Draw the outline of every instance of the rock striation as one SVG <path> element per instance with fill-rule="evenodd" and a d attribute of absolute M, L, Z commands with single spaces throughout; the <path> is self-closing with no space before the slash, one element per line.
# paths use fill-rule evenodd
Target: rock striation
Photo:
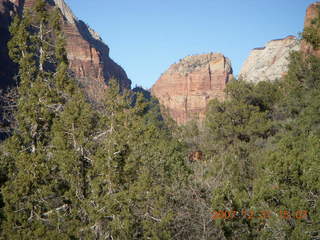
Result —
<path fill-rule="evenodd" d="M 102 90 L 106 88 L 108 80 L 112 77 L 116 78 L 120 81 L 120 85 L 124 88 L 131 88 L 131 82 L 128 78 L 124 70 L 110 58 L 108 46 L 103 42 L 99 35 L 83 22 L 75 17 L 70 9 L 63 0 L 46 0 L 48 4 L 51 8 L 55 7 L 59 8 L 64 18 L 62 28 L 66 38 L 66 49 L 71 69 L 75 76 L 85 88 L 89 96 L 94 100 L 99 100 L 102 94 Z M 33 6 L 35 0 L 0 0 L 0 5 L 5 4 L 5 8 L 16 7 L 20 13 L 24 11 L 24 10 Z M 2 28 L 8 29 L 9 21 L 4 25 L 1 21 Z"/>
<path fill-rule="evenodd" d="M 262 81 L 268 80 L 273 81 L 282 77 L 287 71 L 288 65 L 289 63 L 288 58 L 291 51 L 299 51 L 300 47 L 299 41 L 296 37 L 292 36 L 285 37 L 287 38 L 273 40 L 268 42 L 265 47 L 253 49 L 240 70 L 239 77 L 247 81 L 256 83 Z"/>
<path fill-rule="evenodd" d="M 317 2 L 312 4 L 307 8 L 304 23 L 304 28 L 312 27 L 312 20 L 320 17 L 320 2 Z M 309 44 L 307 42 L 303 40 L 302 42 L 301 40 L 301 51 L 309 55 L 309 54 L 314 55 L 318 57 L 320 57 L 320 49 L 315 49 Z"/>
<path fill-rule="evenodd" d="M 167 71 L 161 75 L 161 76 L 153 86 L 151 90 L 153 96 L 157 97 L 165 109 L 178 124 L 184 124 L 190 120 L 195 119 L 203 120 L 205 114 L 207 105 L 210 100 L 214 98 L 221 100 L 225 98 L 224 90 L 228 81 L 233 78 L 233 73 L 230 60 L 221 54 L 217 53 L 210 53 L 208 54 L 197 55 L 185 57 L 178 63 L 171 65 Z"/>

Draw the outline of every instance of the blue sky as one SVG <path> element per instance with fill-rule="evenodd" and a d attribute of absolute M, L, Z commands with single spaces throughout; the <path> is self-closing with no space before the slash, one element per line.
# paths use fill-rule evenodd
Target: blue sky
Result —
<path fill-rule="evenodd" d="M 316 1 L 310 0 L 92 0 L 88 1 L 82 0 L 65 0 L 78 18 L 82 20 L 99 33 L 104 41 L 110 48 L 110 56 L 124 68 L 132 82 L 132 86 L 138 85 L 149 89 L 168 67 L 188 55 L 212 52 L 219 52 L 231 59 L 234 72 L 236 76 L 252 48 L 264 46 L 266 42 L 291 35 L 297 35 L 302 31 L 305 13 L 307 6 Z"/>

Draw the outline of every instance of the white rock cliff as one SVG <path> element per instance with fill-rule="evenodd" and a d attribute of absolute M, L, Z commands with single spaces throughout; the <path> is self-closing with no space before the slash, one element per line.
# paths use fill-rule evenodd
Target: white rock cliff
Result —
<path fill-rule="evenodd" d="M 247 59 L 244 63 L 241 69 L 238 77 L 250 82 L 257 82 L 264 81 L 268 80 L 273 81 L 282 77 L 287 71 L 288 65 L 289 63 L 288 58 L 291 51 L 300 51 L 300 45 L 299 41 L 296 37 L 292 36 L 288 36 L 287 38 L 274 40 L 268 42 L 265 47 L 253 49 Z"/>

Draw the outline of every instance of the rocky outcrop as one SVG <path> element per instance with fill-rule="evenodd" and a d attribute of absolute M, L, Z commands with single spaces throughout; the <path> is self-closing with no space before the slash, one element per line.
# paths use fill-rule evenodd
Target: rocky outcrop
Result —
<path fill-rule="evenodd" d="M 207 105 L 210 100 L 214 98 L 222 100 L 224 99 L 224 90 L 228 81 L 233 77 L 231 64 L 229 59 L 218 53 L 212 53 L 208 54 L 189 56 L 179 61 L 179 63 L 171 65 L 169 69 L 164 73 L 154 85 L 151 90 L 152 94 L 159 99 L 160 102 L 178 124 L 183 124 L 192 119 L 203 119 L 205 115 Z"/>
<path fill-rule="evenodd" d="M 85 88 L 88 94 L 92 99 L 97 100 L 101 99 L 102 92 L 110 78 L 113 77 L 117 78 L 123 88 L 131 88 L 131 82 L 128 78 L 124 70 L 109 57 L 109 50 L 108 45 L 104 44 L 100 36 L 84 23 L 76 18 L 70 9 L 63 0 L 46 0 L 51 8 L 56 6 L 59 8 L 64 18 L 62 28 L 66 38 L 66 48 L 71 69 L 75 76 Z M 35 0 L 27 0 L 23 1 L 19 0 L 14 0 L 8 1 L 4 0 L 0 0 L 0 2 L 11 2 L 21 11 L 22 11 L 33 6 Z M 8 24 L 6 24 L 4 28 L 8 29 Z"/>
<path fill-rule="evenodd" d="M 312 20 L 320 17 L 320 2 L 317 2 L 312 4 L 307 8 L 306 13 L 304 24 L 304 28 L 306 29 L 307 28 L 312 27 Z M 314 55 L 318 57 L 320 57 L 320 49 L 315 49 L 309 44 L 305 41 L 301 41 L 301 51 L 309 55 L 309 54 Z M 320 34 L 319 31 L 318 34 Z"/>
<path fill-rule="evenodd" d="M 267 80 L 273 81 L 282 77 L 287 71 L 288 65 L 289 63 L 288 58 L 291 51 L 297 51 L 300 49 L 300 45 L 299 41 L 296 37 L 292 36 L 287 37 L 282 39 L 273 40 L 267 43 L 265 47 L 253 49 L 247 59 L 244 63 L 241 69 L 239 74 L 239 78 L 247 81 L 254 82 L 266 81 Z"/>

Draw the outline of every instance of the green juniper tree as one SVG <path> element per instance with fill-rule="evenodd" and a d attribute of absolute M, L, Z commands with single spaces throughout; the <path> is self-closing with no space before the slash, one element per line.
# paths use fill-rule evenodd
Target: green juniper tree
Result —
<path fill-rule="evenodd" d="M 90 194 L 90 190 L 89 186 L 90 182 L 89 173 L 92 162 L 92 157 L 94 149 L 94 143 L 95 115 L 92 108 L 85 98 L 82 92 L 79 90 L 73 93 L 63 107 L 63 110 L 55 120 L 53 125 L 52 132 L 53 139 L 51 147 L 52 157 L 57 164 L 59 170 L 57 178 L 60 180 L 61 188 L 61 197 L 59 205 L 60 212 L 52 212 L 52 216 L 55 215 L 58 220 L 58 224 L 61 225 L 61 231 L 76 239 L 92 239 L 91 232 L 86 230 L 87 225 L 89 222 L 88 209 L 88 198 Z"/>
<path fill-rule="evenodd" d="M 210 103 L 205 124 L 205 134 L 202 146 L 210 162 L 208 172 L 208 176 L 215 182 L 215 186 L 212 192 L 212 209 L 218 211 L 236 211 L 240 212 L 245 209 L 248 211 L 252 208 L 253 194 L 253 181 L 256 176 L 256 166 L 259 161 L 259 153 L 266 143 L 266 139 L 274 134 L 275 128 L 272 119 L 273 115 L 269 98 L 275 100 L 278 94 L 275 87 L 270 83 L 261 83 L 256 86 L 242 81 L 236 81 L 230 83 L 227 88 L 228 100 L 222 103 L 215 100 Z M 240 236 L 246 239 L 255 239 L 256 235 L 256 226 L 258 223 L 253 220 L 249 221 L 245 218 L 236 218 L 226 221 L 218 221 L 214 222 L 223 230 L 225 236 L 231 239 L 235 239 Z M 266 93 L 273 93 L 268 98 Z"/>
<path fill-rule="evenodd" d="M 319 182 L 319 164 L 320 154 L 319 150 L 320 136 L 319 126 L 320 112 L 320 60 L 318 57 L 297 52 L 291 55 L 291 60 L 288 73 L 284 79 L 282 85 L 284 86 L 282 99 L 279 103 L 279 107 L 283 121 L 280 122 L 281 126 L 277 135 L 270 142 L 270 148 L 265 148 L 259 166 L 259 176 L 254 183 L 256 192 L 255 199 L 256 205 L 267 206 L 274 215 L 266 224 L 272 227 L 269 230 L 265 228 L 261 233 L 261 239 L 317 239 L 320 235 L 320 215 L 318 209 L 320 205 Z M 283 217 L 283 211 L 288 211 L 289 217 Z M 307 211 L 307 215 L 301 216 L 301 211 Z"/>
<path fill-rule="evenodd" d="M 87 102 L 82 92 L 68 75 L 68 65 L 57 12 L 52 14 L 46 13 L 46 4 L 39 0 L 32 11 L 21 19 L 17 19 L 12 26 L 13 39 L 9 43 L 13 58 L 20 64 L 20 80 L 18 106 L 16 114 L 18 127 L 11 138 L 6 143 L 2 157 L 10 170 L 9 179 L 3 189 L 5 204 L 5 212 L 6 220 L 4 224 L 3 237 L 13 239 L 104 239 L 110 237 L 114 239 L 137 239 L 146 238 L 171 239 L 171 233 L 177 230 L 172 225 L 175 219 L 173 212 L 174 201 L 172 194 L 187 177 L 188 172 L 185 167 L 183 146 L 175 140 L 161 121 L 157 108 L 140 94 L 134 96 L 129 92 L 121 92 L 117 81 L 111 80 L 107 91 L 103 109 L 98 114 Z M 50 38 L 43 35 L 44 31 L 55 37 Z M 46 19 L 50 17 L 50 24 Z"/>
<path fill-rule="evenodd" d="M 95 230 L 97 239 L 111 238 L 116 239 L 172 239 L 171 234 L 174 230 L 169 227 L 174 220 L 170 196 L 172 189 L 173 182 L 179 182 L 186 178 L 187 173 L 181 149 L 181 144 L 173 140 L 169 133 L 159 128 L 145 113 L 149 103 L 139 94 L 135 98 L 128 92 L 120 93 L 119 85 L 116 80 L 111 80 L 106 94 L 105 109 L 102 113 L 100 125 L 101 129 L 96 140 L 100 142 L 96 154 L 93 158 L 91 171 L 92 179 L 90 186 L 91 190 L 89 198 L 91 203 L 90 214 L 92 223 L 91 228 Z"/>
<path fill-rule="evenodd" d="M 320 7 L 318 6 L 317 5 L 317 9 L 318 11 L 317 15 L 313 20 L 312 18 L 311 23 L 310 25 L 305 27 L 303 32 L 302 35 L 303 40 L 304 40 L 309 44 L 310 44 L 313 49 L 318 50 L 320 46 L 320 13 L 319 15 Z"/>
<path fill-rule="evenodd" d="M 70 239 L 70 236 L 63 232 L 56 212 L 63 210 L 65 205 L 60 206 L 64 200 L 63 195 L 66 188 L 65 179 L 61 177 L 59 160 L 52 151 L 52 128 L 56 118 L 61 112 L 68 99 L 76 87 L 67 76 L 67 63 L 63 45 L 63 38 L 59 27 L 60 16 L 57 11 L 48 12 L 46 3 L 41 0 L 37 0 L 32 9 L 21 18 L 16 17 L 10 29 L 13 37 L 8 44 L 11 58 L 19 64 L 19 82 L 17 108 L 15 115 L 17 126 L 12 137 L 7 140 L 3 147 L 2 160 L 6 163 L 9 174 L 7 183 L 2 189 L 5 205 L 5 220 L 2 233 L 4 239 L 55 239 L 60 238 Z"/>
<path fill-rule="evenodd" d="M 226 239 L 317 239 L 320 235 L 320 216 L 318 212 L 320 195 L 319 194 L 319 119 L 320 61 L 317 56 L 309 55 L 299 52 L 293 52 L 290 57 L 290 62 L 287 75 L 281 81 L 272 83 L 264 82 L 253 85 L 239 81 L 230 84 L 227 88 L 229 99 L 222 103 L 214 101 L 210 104 L 207 116 L 205 143 L 203 147 L 212 162 L 210 171 L 218 185 L 212 191 L 212 207 L 216 210 L 235 210 L 240 213 L 235 218 L 216 220 L 215 225 L 220 227 Z M 314 19 L 311 30 L 305 29 L 303 36 L 316 50 L 318 37 L 319 19 Z"/>

